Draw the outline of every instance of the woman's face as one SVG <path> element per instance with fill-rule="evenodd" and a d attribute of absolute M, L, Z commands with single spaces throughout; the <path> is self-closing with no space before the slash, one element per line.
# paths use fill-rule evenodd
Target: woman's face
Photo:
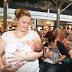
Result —
<path fill-rule="evenodd" d="M 53 43 L 55 46 L 57 43 L 57 41 L 55 39 Z"/>
<path fill-rule="evenodd" d="M 56 46 L 57 42 L 55 39 L 54 41 L 53 41 L 49 44 Z"/>
<path fill-rule="evenodd" d="M 23 32 L 27 31 L 29 27 L 29 25 L 31 21 L 31 17 L 27 16 L 23 16 L 18 19 L 17 20 L 17 29 Z"/>
<path fill-rule="evenodd" d="M 60 37 L 59 35 L 60 40 L 64 40 L 65 36 L 66 35 L 62 32 L 60 32 Z"/>

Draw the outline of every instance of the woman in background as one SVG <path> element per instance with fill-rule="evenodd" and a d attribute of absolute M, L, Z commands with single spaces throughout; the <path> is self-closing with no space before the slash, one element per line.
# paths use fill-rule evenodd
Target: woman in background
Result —
<path fill-rule="evenodd" d="M 42 48 L 41 40 L 38 34 L 36 34 L 38 33 L 32 30 L 29 30 L 29 26 L 31 21 L 31 14 L 27 11 L 29 10 L 23 9 L 17 9 L 15 12 L 17 26 L 16 30 L 12 31 L 8 31 L 3 34 L 0 39 L 0 70 L 5 70 L 5 72 L 6 72 L 6 70 L 10 72 L 39 72 L 39 63 L 38 58 L 42 56 L 43 53 Z"/>
<path fill-rule="evenodd" d="M 63 59 L 64 61 L 65 55 L 62 55 L 60 51 L 59 52 L 59 48 L 58 48 L 55 34 L 51 31 L 49 31 L 47 36 L 48 38 L 48 45 L 45 49 L 44 57 L 43 62 L 41 67 L 40 65 L 41 70 L 40 68 L 40 72 L 58 72 L 59 68 L 57 68 L 58 63 L 59 64 L 62 64 Z"/>

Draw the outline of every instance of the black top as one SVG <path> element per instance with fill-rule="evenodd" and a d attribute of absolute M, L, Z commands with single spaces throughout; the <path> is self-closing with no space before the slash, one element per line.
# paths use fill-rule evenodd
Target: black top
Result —
<path fill-rule="evenodd" d="M 57 41 L 57 45 L 61 54 L 63 55 L 67 55 L 65 56 L 69 57 L 68 51 L 64 45 L 64 44 L 59 41 Z"/>

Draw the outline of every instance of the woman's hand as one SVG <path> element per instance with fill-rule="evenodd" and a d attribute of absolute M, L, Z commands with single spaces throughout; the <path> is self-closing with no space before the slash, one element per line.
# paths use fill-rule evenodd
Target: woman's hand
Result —
<path fill-rule="evenodd" d="M 0 55 L 0 71 L 2 71 L 7 70 L 5 69 L 9 66 L 7 65 L 5 65 L 4 61 Z"/>
<path fill-rule="evenodd" d="M 64 55 L 60 55 L 60 56 L 57 60 L 57 61 L 53 63 L 57 63 L 60 62 L 64 60 L 66 56 Z"/>
<path fill-rule="evenodd" d="M 7 70 L 8 67 L 9 69 L 10 65 L 3 65 L 1 66 L 0 67 L 0 71 L 6 72 Z"/>
<path fill-rule="evenodd" d="M 52 56 L 53 55 L 53 51 L 49 51 L 48 47 L 47 49 L 44 50 L 44 58 L 47 58 Z M 46 51 L 45 52 L 45 50 L 46 50 Z"/>
<path fill-rule="evenodd" d="M 14 72 L 18 69 L 27 62 L 22 59 L 26 56 L 24 54 L 26 53 L 22 52 L 16 51 L 18 52 L 12 53 L 13 54 L 9 57 L 7 57 L 8 61 L 9 62 L 5 63 L 4 69 L 1 71 L 10 71 Z"/>
<path fill-rule="evenodd" d="M 64 55 L 62 55 L 60 56 L 58 61 L 63 61 L 64 60 L 66 56 Z"/>

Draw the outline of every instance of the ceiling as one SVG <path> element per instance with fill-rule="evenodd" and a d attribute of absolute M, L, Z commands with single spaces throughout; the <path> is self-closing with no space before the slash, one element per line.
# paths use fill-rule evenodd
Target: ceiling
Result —
<path fill-rule="evenodd" d="M 62 12 L 60 13 L 65 15 L 72 15 L 72 0 L 8 0 L 8 3 L 9 3 L 9 8 L 26 8 L 30 10 L 33 10 L 33 11 L 48 12 L 48 8 L 49 8 L 50 13 L 57 13 L 57 9 L 56 8 L 57 8 L 57 4 L 60 4 L 61 7 L 61 10 Z M 3 0 L 0 0 L 0 7 L 3 7 Z M 57 3 L 58 1 L 59 3 Z M 49 2 L 50 1 L 50 2 Z M 60 2 L 59 2 L 60 1 Z M 65 9 L 64 9 L 65 8 Z M 63 10 L 63 11 L 62 11 Z"/>

